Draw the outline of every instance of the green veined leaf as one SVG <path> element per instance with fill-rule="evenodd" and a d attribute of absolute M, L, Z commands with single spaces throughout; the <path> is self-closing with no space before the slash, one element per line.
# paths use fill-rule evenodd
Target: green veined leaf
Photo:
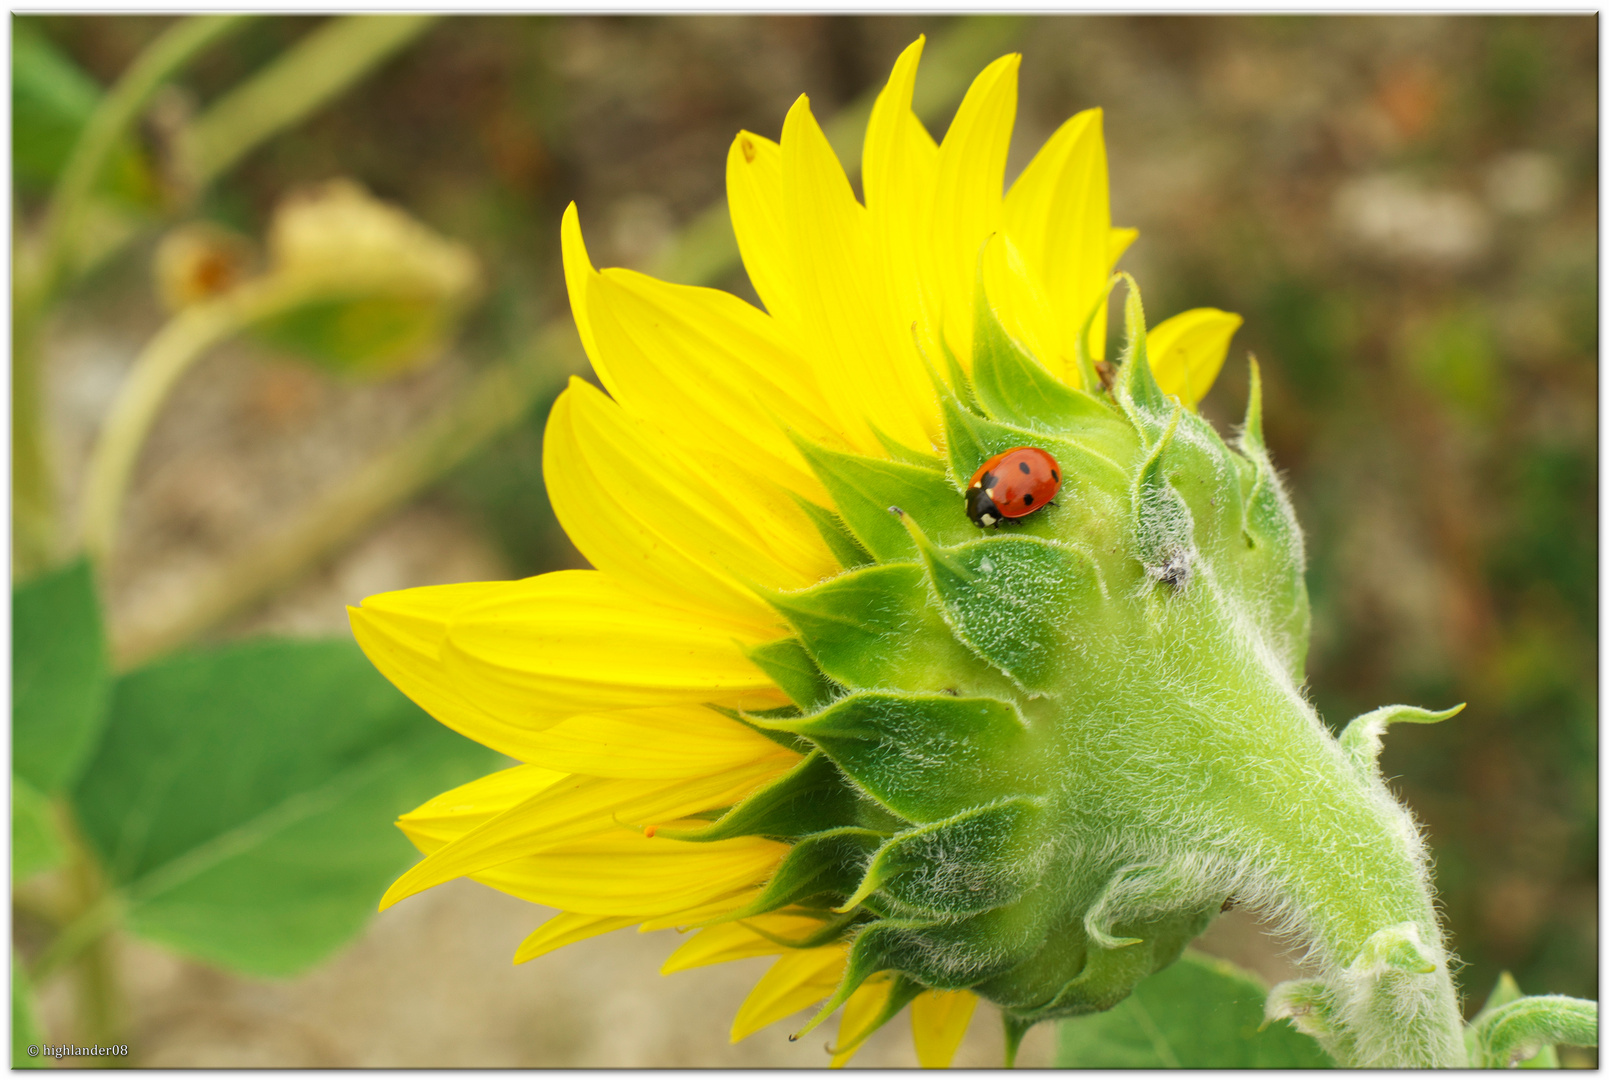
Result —
<path fill-rule="evenodd" d="M 494 754 L 438 725 L 384 680 L 350 642 L 270 641 L 172 657 L 124 677 L 115 689 L 106 739 L 75 790 L 74 803 L 85 832 L 127 902 L 126 924 L 134 933 L 219 965 L 254 975 L 288 975 L 305 969 L 354 936 L 373 913 L 386 885 L 416 857 L 392 821 L 401 811 L 494 767 Z"/>
<path fill-rule="evenodd" d="M 1187 950 L 1177 962 L 1138 983 L 1130 997 L 1108 1011 L 1062 1022 L 1057 1065 L 1069 1068 L 1332 1068 L 1333 1064 L 1312 1039 L 1280 1023 L 1260 1031 L 1268 988 L 1256 976 L 1222 960 Z"/>
<path fill-rule="evenodd" d="M 89 562 L 81 559 L 70 566 L 31 581 L 14 591 L 12 616 L 13 770 L 42 792 L 48 795 L 71 785 L 92 752 L 104 722 L 109 680 L 104 632 Z"/>

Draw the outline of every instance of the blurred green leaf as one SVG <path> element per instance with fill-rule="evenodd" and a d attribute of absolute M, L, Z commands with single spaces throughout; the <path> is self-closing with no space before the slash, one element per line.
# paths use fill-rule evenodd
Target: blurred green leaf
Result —
<path fill-rule="evenodd" d="M 19 187 L 40 194 L 48 190 L 65 164 L 81 132 L 102 98 L 102 87 L 25 19 L 13 19 L 14 32 L 12 54 L 13 175 Z M 155 199 L 155 185 L 149 169 L 133 144 L 126 141 L 117 147 L 98 186 L 123 201 L 145 204 Z"/>
<path fill-rule="evenodd" d="M 283 315 L 257 323 L 251 329 L 252 334 L 270 345 L 341 372 L 383 374 L 430 356 L 441 349 L 454 324 L 456 313 L 434 297 L 378 297 L 321 299 L 302 305 Z"/>
<path fill-rule="evenodd" d="M 1070 1068 L 1332 1068 L 1333 1064 L 1312 1039 L 1281 1023 L 1260 1031 L 1268 988 L 1256 976 L 1225 961 L 1187 950 L 1177 962 L 1140 982 L 1131 996 L 1109 1011 L 1062 1021 L 1057 1065 Z"/>
<path fill-rule="evenodd" d="M 125 676 L 116 687 L 107 737 L 73 796 L 83 829 L 126 901 L 126 926 L 136 934 L 221 966 L 257 976 L 285 976 L 304 970 L 353 937 L 372 915 L 387 884 L 416 857 L 411 846 L 391 822 L 401 811 L 493 768 L 497 756 L 436 723 L 380 676 L 353 643 L 267 640 L 171 658 Z"/>
<path fill-rule="evenodd" d="M 1429 390 L 1445 403 L 1468 414 L 1473 419 L 1488 423 L 1501 403 L 1499 375 L 1500 359 L 1497 355 L 1488 319 L 1477 307 L 1445 314 L 1412 335 L 1408 344 L 1408 362 L 1413 375 Z"/>
<path fill-rule="evenodd" d="M 12 1068 L 44 1068 L 50 1060 L 41 1054 L 30 1056 L 27 1052 L 28 1046 L 41 1044 L 44 1040 L 44 1032 L 38 1020 L 32 985 L 20 958 L 13 949 L 12 956 Z"/>
<path fill-rule="evenodd" d="M 12 782 L 12 877 L 14 884 L 60 864 L 65 855 L 65 847 L 59 834 L 49 799 L 21 777 L 13 775 Z"/>
<path fill-rule="evenodd" d="M 48 795 L 71 785 L 92 752 L 104 724 L 109 682 L 105 638 L 90 563 L 81 559 L 65 568 L 35 579 L 14 590 L 12 620 L 13 770 Z"/>

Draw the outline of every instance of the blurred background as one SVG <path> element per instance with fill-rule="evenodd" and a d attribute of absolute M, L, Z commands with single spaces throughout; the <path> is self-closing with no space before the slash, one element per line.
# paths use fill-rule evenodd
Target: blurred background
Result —
<path fill-rule="evenodd" d="M 1526 992 L 1597 998 L 1598 30 L 1593 17 L 1048 17 L 1002 21 L 907 16 L 453 17 L 426 26 L 297 123 L 252 147 L 203 191 L 184 183 L 174 132 L 328 19 L 257 17 L 202 51 L 154 98 L 107 182 L 133 237 L 76 282 L 40 330 L 42 410 L 56 495 L 70 518 L 96 436 L 135 356 L 167 320 L 152 263 L 168 229 L 199 220 L 259 240 L 288 192 L 343 176 L 473 252 L 481 286 L 449 347 L 381 378 L 309 363 L 263 337 L 213 348 L 175 387 L 138 458 L 103 586 L 114 654 L 129 664 L 182 644 L 263 634 L 344 635 L 344 605 L 381 590 L 585 566 L 551 518 L 541 482 L 541 433 L 549 404 L 579 360 L 558 269 L 558 217 L 575 200 L 594 260 L 752 293 L 718 226 L 727 146 L 740 127 L 773 137 L 800 91 L 827 118 L 876 92 L 899 51 L 921 32 L 973 57 L 929 126 L 941 135 L 967 77 L 995 54 L 1022 51 L 1021 96 L 1008 180 L 1064 118 L 1093 104 L 1105 108 L 1114 223 L 1142 231 L 1123 263 L 1140 281 L 1153 320 L 1192 306 L 1222 306 L 1247 318 L 1204 411 L 1227 430 L 1244 408 L 1248 350 L 1264 368 L 1267 438 L 1308 534 L 1312 603 L 1311 696 L 1332 726 L 1381 704 L 1470 705 L 1452 722 L 1392 729 L 1382 765 L 1425 827 L 1469 1013 L 1506 969 Z M 819 1044 L 786 1044 L 782 1024 L 728 1048 L 730 1018 L 765 959 L 658 977 L 677 935 L 617 932 L 511 968 L 512 950 L 547 912 L 460 881 L 379 915 L 355 944 L 309 974 L 278 982 L 241 979 L 125 938 L 117 944 L 135 1061 L 149 1066 L 824 1066 Z M 13 18 L 14 219 L 34 228 L 88 108 L 173 21 L 154 17 L 28 17 Z M 1237 911 L 1204 944 L 1277 980 L 1293 963 Z M 876 1036 L 856 1064 L 915 1064 L 903 1021 Z M 956 1064 L 998 1064 L 998 1024 L 982 1010 Z M 72 1029 L 66 988 L 44 987 L 45 1024 Z M 1049 1063 L 1050 1033 L 1034 1032 L 1021 1063 Z M 486 380 L 512 363 L 520 377 L 487 402 Z"/>

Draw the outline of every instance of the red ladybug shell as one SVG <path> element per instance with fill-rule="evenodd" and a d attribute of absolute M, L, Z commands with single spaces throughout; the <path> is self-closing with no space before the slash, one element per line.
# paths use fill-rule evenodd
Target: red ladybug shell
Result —
<path fill-rule="evenodd" d="M 1021 518 L 1041 508 L 1054 498 L 1061 485 L 1060 468 L 1054 457 L 1042 449 L 1031 447 L 1016 447 L 988 459 L 971 478 L 966 494 L 966 508 L 969 518 L 980 527 L 997 526 L 1001 520 Z"/>

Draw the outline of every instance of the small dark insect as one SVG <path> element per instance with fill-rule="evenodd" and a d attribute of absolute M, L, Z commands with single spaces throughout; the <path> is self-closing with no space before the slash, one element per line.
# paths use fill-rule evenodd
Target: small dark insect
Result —
<path fill-rule="evenodd" d="M 1101 382 L 1103 390 L 1110 392 L 1116 377 L 1117 366 L 1109 362 L 1104 360 L 1094 363 L 1095 371 Z"/>
<path fill-rule="evenodd" d="M 1237 905 L 1237 899 L 1233 896 L 1229 896 L 1223 902 L 1220 908 L 1220 913 L 1225 913 L 1234 909 Z"/>
<path fill-rule="evenodd" d="M 1168 556 L 1167 561 L 1160 566 L 1148 568 L 1148 572 L 1159 581 L 1182 590 L 1188 583 L 1191 573 L 1191 565 L 1187 552 L 1174 552 Z"/>

